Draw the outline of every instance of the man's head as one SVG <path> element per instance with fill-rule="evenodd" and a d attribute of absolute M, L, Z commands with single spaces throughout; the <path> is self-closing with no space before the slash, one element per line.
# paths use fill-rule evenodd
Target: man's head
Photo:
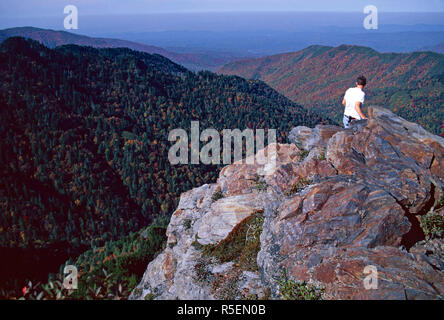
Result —
<path fill-rule="evenodd" d="M 360 76 L 357 78 L 356 85 L 362 89 L 363 88 L 364 88 L 367 82 L 366 78 L 364 76 Z"/>

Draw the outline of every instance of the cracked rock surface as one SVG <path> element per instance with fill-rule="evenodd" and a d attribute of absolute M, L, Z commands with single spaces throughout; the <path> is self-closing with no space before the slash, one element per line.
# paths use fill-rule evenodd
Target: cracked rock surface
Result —
<path fill-rule="evenodd" d="M 149 264 L 141 282 L 133 292 L 130 299 L 143 299 L 148 296 L 158 299 L 227 299 L 260 298 L 281 299 L 279 282 L 284 271 L 289 279 L 324 289 L 322 299 L 442 299 L 444 295 L 444 243 L 442 238 L 427 239 L 420 224 L 421 218 L 430 212 L 443 216 L 444 160 L 444 139 L 429 133 L 419 126 L 409 122 L 382 108 L 370 107 L 368 120 L 356 122 L 348 130 L 333 126 L 299 127 L 293 129 L 289 135 L 290 144 L 271 145 L 255 156 L 255 160 L 268 154 L 275 157 L 277 165 L 249 164 L 241 161 L 223 168 L 216 184 L 202 186 L 182 194 L 178 207 L 173 214 L 167 231 L 168 241 L 166 249 Z M 205 254 L 206 248 L 223 243 L 229 246 L 244 223 L 248 231 L 245 242 L 236 245 L 247 246 L 249 240 L 250 220 L 258 214 L 262 216 L 258 251 L 255 256 L 257 268 L 244 268 L 239 261 L 220 261 L 220 257 Z M 377 272 L 377 289 L 366 289 L 364 283 L 369 273 L 364 270 L 370 265 Z"/>

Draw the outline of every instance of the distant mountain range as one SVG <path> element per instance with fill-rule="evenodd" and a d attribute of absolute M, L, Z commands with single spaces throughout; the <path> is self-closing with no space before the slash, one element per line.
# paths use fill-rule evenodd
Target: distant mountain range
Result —
<path fill-rule="evenodd" d="M 409 28 L 402 26 L 395 26 L 385 25 L 377 30 L 368 31 L 362 28 L 360 21 L 357 28 L 324 27 L 302 28 L 296 31 L 282 30 L 268 30 L 259 25 L 256 30 L 244 31 L 239 30 L 214 32 L 210 31 L 166 31 L 133 33 L 129 32 L 119 33 L 109 33 L 105 36 L 155 45 L 164 48 L 180 47 L 185 48 L 201 48 L 208 51 L 229 52 L 240 57 L 253 58 L 302 50 L 312 45 L 337 46 L 343 44 L 370 47 L 380 52 L 392 52 L 405 53 L 417 51 L 444 42 L 444 27 L 440 26 L 413 26 Z"/>
<path fill-rule="evenodd" d="M 342 45 L 338 47 L 318 46 L 311 46 L 301 51 L 233 62 L 221 68 L 218 72 L 222 74 L 236 75 L 249 79 L 258 79 L 262 80 L 292 100 L 309 108 L 317 110 L 339 122 L 342 116 L 342 109 L 341 100 L 346 89 L 354 85 L 355 79 L 362 74 L 366 76 L 368 80 L 366 105 L 375 104 L 387 106 L 400 115 L 410 120 L 415 121 L 434 133 L 443 134 L 444 114 L 443 110 L 444 100 L 444 55 L 430 52 L 418 52 L 406 54 L 396 53 L 380 53 L 370 48 L 357 46 Z"/>
<path fill-rule="evenodd" d="M 420 51 L 430 51 L 444 54 L 444 43 L 441 43 L 433 46 L 422 48 L 424 49 Z"/>
<path fill-rule="evenodd" d="M 143 52 L 153 54 L 159 54 L 168 58 L 175 62 L 180 64 L 193 71 L 204 70 L 215 70 L 227 63 L 239 59 L 229 54 L 224 54 L 200 50 L 199 52 L 185 52 L 183 53 L 170 51 L 160 47 L 148 45 L 131 41 L 108 38 L 97 38 L 80 35 L 64 31 L 59 31 L 43 29 L 32 27 L 18 27 L 8 29 L 0 30 L 0 42 L 10 37 L 17 36 L 28 38 L 38 41 L 50 48 L 62 45 L 73 44 L 84 46 L 89 46 L 97 48 L 115 48 L 124 47 Z"/>

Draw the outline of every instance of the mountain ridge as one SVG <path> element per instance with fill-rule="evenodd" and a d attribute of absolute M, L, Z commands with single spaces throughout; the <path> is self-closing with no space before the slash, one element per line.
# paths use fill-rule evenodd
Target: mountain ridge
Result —
<path fill-rule="evenodd" d="M 444 43 L 442 43 L 432 46 L 426 47 L 419 51 L 429 51 L 436 52 L 442 54 L 444 54 Z"/>
<path fill-rule="evenodd" d="M 8 37 L 19 36 L 32 39 L 38 41 L 51 48 L 62 45 L 73 44 L 84 46 L 90 46 L 98 48 L 115 48 L 126 47 L 133 50 L 144 52 L 151 54 L 159 54 L 168 58 L 194 71 L 198 71 L 204 69 L 214 70 L 229 61 L 230 58 L 211 57 L 211 55 L 200 53 L 178 53 L 159 47 L 140 43 L 132 41 L 110 38 L 100 38 L 77 34 L 62 30 L 43 29 L 29 26 L 30 27 L 19 27 L 0 30 L 0 43 Z"/>
<path fill-rule="evenodd" d="M 308 108 L 312 108 L 339 122 L 342 116 L 343 108 L 340 102 L 346 89 L 353 86 L 356 78 L 362 74 L 368 78 L 368 84 L 365 89 L 366 93 L 366 104 L 384 105 L 409 120 L 416 121 L 421 125 L 438 134 L 444 134 L 444 130 L 441 126 L 444 119 L 444 115 L 440 106 L 444 101 L 444 55 L 430 52 L 398 53 L 380 53 L 368 47 L 345 45 L 334 47 L 316 45 L 297 52 L 293 52 L 260 58 L 242 60 L 230 63 L 218 70 L 218 74 L 235 74 L 248 79 L 258 79 L 262 80 L 292 100 Z"/>

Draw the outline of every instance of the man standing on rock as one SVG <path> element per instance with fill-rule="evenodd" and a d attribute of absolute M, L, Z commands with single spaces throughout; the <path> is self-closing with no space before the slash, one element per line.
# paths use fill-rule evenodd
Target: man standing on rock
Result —
<path fill-rule="evenodd" d="M 363 104 L 365 99 L 365 94 L 363 90 L 367 82 L 365 76 L 361 76 L 357 78 L 356 87 L 353 88 L 349 88 L 346 92 L 344 97 L 342 103 L 345 107 L 343 122 L 345 128 L 348 128 L 351 122 L 357 120 L 368 119 L 361 110 Z"/>

